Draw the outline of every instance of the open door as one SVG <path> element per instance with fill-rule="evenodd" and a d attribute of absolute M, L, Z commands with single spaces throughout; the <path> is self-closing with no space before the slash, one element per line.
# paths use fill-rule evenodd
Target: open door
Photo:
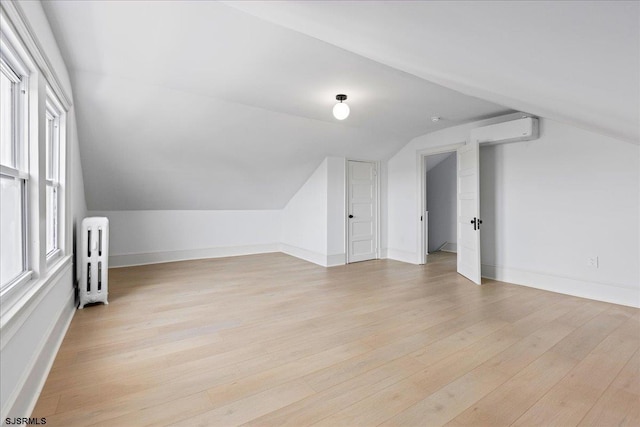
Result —
<path fill-rule="evenodd" d="M 457 271 L 477 284 L 481 284 L 480 231 L 481 221 L 479 217 L 480 208 L 479 187 L 479 145 L 477 140 L 473 140 L 458 149 L 457 188 L 457 210 L 458 214 L 457 233 L 458 238 Z"/>

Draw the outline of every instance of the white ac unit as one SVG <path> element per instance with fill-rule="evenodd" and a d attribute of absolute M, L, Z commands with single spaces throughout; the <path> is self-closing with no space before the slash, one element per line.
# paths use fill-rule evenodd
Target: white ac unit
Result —
<path fill-rule="evenodd" d="M 537 118 L 527 117 L 519 119 L 500 123 L 472 129 L 470 132 L 470 139 L 479 143 L 486 143 L 495 144 L 538 139 L 539 135 L 539 124 Z"/>
<path fill-rule="evenodd" d="M 108 218 L 104 217 L 89 217 L 82 220 L 82 229 L 80 250 L 81 252 L 81 276 L 79 284 L 79 309 L 82 309 L 86 304 L 100 302 L 108 305 L 108 259 L 109 237 L 109 227 Z"/>

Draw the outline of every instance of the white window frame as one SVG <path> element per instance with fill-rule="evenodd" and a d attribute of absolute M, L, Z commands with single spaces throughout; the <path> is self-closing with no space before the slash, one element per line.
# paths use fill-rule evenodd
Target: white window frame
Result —
<path fill-rule="evenodd" d="M 47 268 L 64 254 L 63 234 L 64 236 L 64 218 L 63 216 L 65 201 L 63 197 L 64 193 L 62 186 L 64 181 L 65 147 L 64 141 L 66 116 L 60 103 L 50 87 L 47 87 L 45 122 L 46 133 L 50 132 L 48 128 L 50 119 L 53 127 L 51 138 L 48 145 L 45 148 L 45 157 L 50 164 L 45 166 L 45 170 L 51 167 L 51 177 L 45 173 L 46 187 L 50 187 L 54 189 L 55 203 L 53 208 L 54 238 L 54 248 L 46 253 Z M 45 210 L 48 220 L 49 210 L 49 206 L 46 206 Z M 51 149 L 51 154 L 50 159 L 47 153 Z"/>
<path fill-rule="evenodd" d="M 64 274 L 68 274 L 72 267 L 72 231 L 70 201 L 67 192 L 69 173 L 67 166 L 69 153 L 66 138 L 67 114 L 72 107 L 72 99 L 67 92 L 30 24 L 27 20 L 19 1 L 0 1 L 0 16 L 1 54 L 12 64 L 21 63 L 24 70 L 19 70 L 25 85 L 24 103 L 21 107 L 24 121 L 20 129 L 23 139 L 21 158 L 26 169 L 9 167 L 2 170 L 8 175 L 17 174 L 27 180 L 25 188 L 25 243 L 26 270 L 24 274 L 0 289 L 0 329 L 2 333 L 2 348 L 29 319 L 32 312 Z M 56 257 L 47 257 L 45 220 L 46 210 L 46 153 L 45 116 L 47 96 L 50 92 L 60 102 L 60 154 L 58 243 L 61 253 Z"/>
<path fill-rule="evenodd" d="M 30 176 L 28 164 L 29 144 L 26 129 L 28 125 L 28 92 L 29 72 L 4 33 L 0 31 L 0 69 L 15 85 L 18 90 L 14 92 L 13 102 L 17 113 L 14 117 L 14 132 L 12 136 L 13 150 L 13 165 L 0 165 L 0 175 L 21 181 L 22 195 L 22 272 L 10 281 L 4 284 L 0 284 L 0 296 L 6 295 L 10 290 L 22 286 L 33 278 L 29 257 L 30 251 L 29 226 L 31 213 L 29 207 L 29 184 Z"/>

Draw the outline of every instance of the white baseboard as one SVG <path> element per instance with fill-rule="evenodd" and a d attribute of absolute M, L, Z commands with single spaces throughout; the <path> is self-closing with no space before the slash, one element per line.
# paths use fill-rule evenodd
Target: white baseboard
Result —
<path fill-rule="evenodd" d="M 339 254 L 327 255 L 283 243 L 284 244 L 280 244 L 280 251 L 284 253 L 324 267 L 329 267 L 343 265 L 346 263 L 346 253 Z"/>
<path fill-rule="evenodd" d="M 627 287 L 622 285 L 608 284 L 587 281 L 574 278 L 562 277 L 536 272 L 486 265 L 482 264 L 482 276 L 487 278 L 524 286 L 590 299 L 628 306 L 640 308 L 640 289 Z"/>
<path fill-rule="evenodd" d="M 76 311 L 75 300 L 75 290 L 69 292 L 68 300 L 62 307 L 57 318 L 50 326 L 44 340 L 39 344 L 38 349 L 33 356 L 28 365 L 24 375 L 18 383 L 20 385 L 6 402 L 6 411 L 3 407 L 3 417 L 29 417 L 32 413 L 43 388 L 56 356 Z"/>
<path fill-rule="evenodd" d="M 109 267 L 113 268 L 181 261 L 200 259 L 215 258 L 259 254 L 266 253 L 281 252 L 326 267 L 345 265 L 346 254 L 340 254 L 326 255 L 289 245 L 273 243 L 275 244 L 267 244 L 240 246 L 174 251 L 130 254 L 125 254 L 111 255 L 109 258 Z"/>
<path fill-rule="evenodd" d="M 446 252 L 457 253 L 457 244 L 455 243 L 448 242 L 443 246 L 444 247 L 440 250 Z"/>
<path fill-rule="evenodd" d="M 314 251 L 310 251 L 305 249 L 290 245 L 286 244 L 280 244 L 280 251 L 284 253 L 316 264 L 322 266 L 326 266 L 326 256 L 320 253 Z"/>
<path fill-rule="evenodd" d="M 347 264 L 346 263 L 346 256 L 345 252 L 340 254 L 326 255 L 326 266 L 329 267 L 343 265 Z"/>
<path fill-rule="evenodd" d="M 400 250 L 388 248 L 386 250 L 386 258 L 408 263 L 415 264 L 419 264 L 419 258 L 417 253 L 413 252 L 408 252 Z"/>
<path fill-rule="evenodd" d="M 222 247 L 159 252 L 128 254 L 111 255 L 109 258 L 109 268 L 152 264 L 199 259 L 226 257 L 276 252 L 280 251 L 280 245 L 276 243 L 266 244 Z"/>

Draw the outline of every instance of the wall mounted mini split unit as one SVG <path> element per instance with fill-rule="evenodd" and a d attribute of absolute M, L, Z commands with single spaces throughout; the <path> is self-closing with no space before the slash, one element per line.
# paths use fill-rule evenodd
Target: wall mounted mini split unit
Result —
<path fill-rule="evenodd" d="M 81 251 L 81 276 L 79 284 L 79 309 L 81 309 L 87 304 L 101 302 L 108 305 L 108 258 L 109 236 L 109 227 L 108 218 L 104 217 L 89 217 L 82 220 Z"/>
<path fill-rule="evenodd" d="M 481 127 L 470 130 L 470 140 L 483 144 L 498 144 L 512 142 L 533 140 L 539 138 L 539 122 L 537 118 L 531 117 L 523 117 L 523 118 Z"/>

